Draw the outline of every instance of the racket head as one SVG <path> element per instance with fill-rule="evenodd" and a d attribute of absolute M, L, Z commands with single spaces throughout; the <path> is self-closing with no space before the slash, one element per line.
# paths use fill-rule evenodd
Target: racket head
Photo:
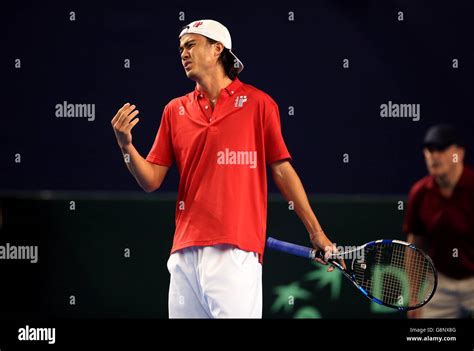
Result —
<path fill-rule="evenodd" d="M 331 260 L 344 274 L 350 278 L 363 294 L 376 303 L 400 310 L 409 310 L 418 308 L 429 302 L 437 289 L 437 273 L 431 258 L 420 249 L 409 243 L 403 241 L 382 239 L 367 243 L 352 252 L 351 262 L 345 271 L 336 260 Z"/>

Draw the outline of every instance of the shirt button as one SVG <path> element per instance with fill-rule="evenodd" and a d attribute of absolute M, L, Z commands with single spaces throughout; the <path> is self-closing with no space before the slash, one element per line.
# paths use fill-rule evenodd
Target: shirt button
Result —
<path fill-rule="evenodd" d="M 208 109 L 208 105 L 207 106 L 206 104 L 205 109 Z"/>
<path fill-rule="evenodd" d="M 199 97 L 202 98 L 204 96 L 201 94 L 199 94 Z"/>
<path fill-rule="evenodd" d="M 231 91 L 231 95 L 234 94 L 234 91 Z"/>
<path fill-rule="evenodd" d="M 212 120 L 212 118 L 210 118 L 209 121 L 210 123 Z"/>

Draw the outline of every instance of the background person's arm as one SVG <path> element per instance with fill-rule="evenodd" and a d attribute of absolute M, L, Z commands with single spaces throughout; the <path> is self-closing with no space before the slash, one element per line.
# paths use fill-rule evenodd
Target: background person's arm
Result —
<path fill-rule="evenodd" d="M 426 251 L 427 247 L 426 246 L 426 241 L 424 237 L 417 235 L 412 234 L 414 233 L 409 233 L 407 236 L 407 242 L 414 244 L 416 247 Z"/>

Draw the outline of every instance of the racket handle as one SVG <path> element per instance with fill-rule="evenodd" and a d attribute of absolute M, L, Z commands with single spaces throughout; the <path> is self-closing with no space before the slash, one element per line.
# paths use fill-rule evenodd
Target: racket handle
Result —
<path fill-rule="evenodd" d="M 313 259 L 316 257 L 320 257 L 321 251 L 316 252 L 313 248 L 303 246 L 279 240 L 269 237 L 266 244 L 267 248 L 276 251 L 284 252 L 290 254 L 306 258 Z"/>

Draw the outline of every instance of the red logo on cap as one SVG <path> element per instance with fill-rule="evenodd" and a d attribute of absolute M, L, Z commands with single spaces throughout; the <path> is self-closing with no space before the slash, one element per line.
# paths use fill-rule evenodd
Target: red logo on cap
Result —
<path fill-rule="evenodd" d="M 194 27 L 198 27 L 204 23 L 201 21 L 200 22 L 196 22 L 193 26 Z"/>

